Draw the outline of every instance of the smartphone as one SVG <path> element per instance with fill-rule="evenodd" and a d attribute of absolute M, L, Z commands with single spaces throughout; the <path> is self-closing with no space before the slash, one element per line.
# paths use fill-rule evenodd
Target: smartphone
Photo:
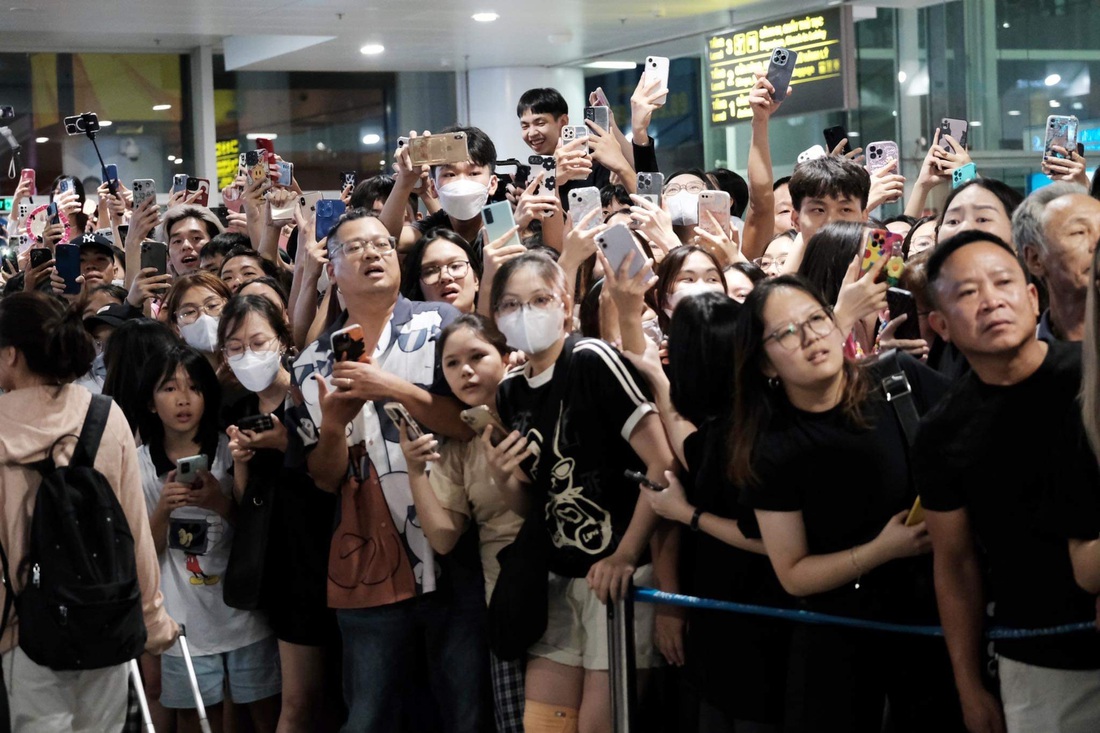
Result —
<path fill-rule="evenodd" d="M 899 147 L 895 141 L 877 141 L 868 144 L 866 149 L 867 163 L 868 170 L 872 173 L 886 167 L 891 161 L 895 160 L 899 163 L 893 172 L 901 176 Z"/>
<path fill-rule="evenodd" d="M 244 203 L 241 189 L 234 184 L 225 188 L 222 192 L 222 201 L 227 210 L 238 213 L 240 212 Z"/>
<path fill-rule="evenodd" d="M 597 87 L 594 91 L 596 102 L 596 106 L 601 106 L 609 108 L 611 106 L 602 87 Z"/>
<path fill-rule="evenodd" d="M 59 181 L 57 186 L 59 194 L 69 192 L 75 192 L 75 187 L 74 180 L 70 177 L 66 176 Z"/>
<path fill-rule="evenodd" d="M 56 202 L 52 202 L 47 205 L 46 214 L 47 226 L 59 223 L 60 222 L 59 207 Z"/>
<path fill-rule="evenodd" d="M 133 210 L 137 211 L 145 201 L 147 199 L 156 197 L 156 182 L 152 179 L 137 179 L 132 182 Z"/>
<path fill-rule="evenodd" d="M 977 178 L 976 165 L 971 162 L 952 171 L 952 188 L 957 188 L 969 181 Z"/>
<path fill-rule="evenodd" d="M 8 273 L 13 274 L 18 272 L 18 249 L 14 246 L 5 245 L 0 248 L 0 261 Z"/>
<path fill-rule="evenodd" d="M 275 164 L 278 172 L 278 181 L 277 185 L 281 187 L 287 188 L 291 186 L 293 179 L 294 164 L 287 161 L 280 161 Z"/>
<path fill-rule="evenodd" d="M 606 132 L 610 132 L 610 107 L 606 106 L 590 106 L 584 108 L 584 119 L 589 120 L 593 122 Z"/>
<path fill-rule="evenodd" d="M 663 491 L 666 487 L 660 485 L 652 481 L 643 473 L 631 470 L 624 470 L 624 477 L 630 481 L 635 482 L 649 489 L 656 491 Z"/>
<path fill-rule="evenodd" d="M 895 337 L 899 339 L 915 340 L 921 338 L 916 302 L 914 297 L 910 291 L 895 287 L 890 287 L 887 292 L 887 300 L 890 318 L 892 320 L 897 318 L 904 314 L 908 318 L 895 330 Z"/>
<path fill-rule="evenodd" d="M 798 52 L 784 48 L 776 48 L 772 53 L 767 72 L 767 79 L 773 85 L 774 91 L 772 98 L 774 102 L 780 102 L 786 99 L 787 93 L 797 61 Z"/>
<path fill-rule="evenodd" d="M 194 485 L 199 479 L 200 472 L 209 470 L 208 461 L 205 455 L 197 455 L 178 459 L 176 463 L 176 472 L 175 481 L 182 484 L 189 485 Z"/>
<path fill-rule="evenodd" d="M 10 241 L 14 241 L 16 244 L 20 253 L 24 252 L 30 247 L 31 241 L 29 235 L 24 232 L 18 234 Z"/>
<path fill-rule="evenodd" d="M 589 131 L 586 125 L 567 125 L 562 128 L 561 133 L 561 142 L 563 146 L 579 138 L 587 139 Z M 587 154 L 589 150 L 588 144 L 580 148 Z"/>
<path fill-rule="evenodd" d="M 346 210 L 346 206 L 343 201 L 336 199 L 324 199 L 316 201 L 316 225 L 315 232 L 316 240 L 319 242 L 326 237 Z"/>
<path fill-rule="evenodd" d="M 554 194 L 556 185 L 555 174 L 556 164 L 553 156 L 530 155 L 528 159 L 529 164 L 532 169 L 530 175 L 537 176 L 540 168 L 544 173 L 543 177 L 535 191 L 535 195 L 540 196 Z"/>
<path fill-rule="evenodd" d="M 914 502 L 905 521 L 905 526 L 911 527 L 925 521 L 925 515 L 919 495 Z"/>
<path fill-rule="evenodd" d="M 323 197 L 322 192 L 308 192 L 299 196 L 298 203 L 304 215 L 307 219 L 316 214 L 316 205 Z"/>
<path fill-rule="evenodd" d="M 76 294 L 80 292 L 81 285 L 77 280 L 81 273 L 80 260 L 80 249 L 78 245 L 66 244 L 57 244 L 54 251 L 55 267 L 56 272 L 65 282 L 63 294 Z"/>
<path fill-rule="evenodd" d="M 48 248 L 42 247 L 35 247 L 30 249 L 30 267 L 35 268 L 45 264 L 53 258 L 53 255 Z"/>
<path fill-rule="evenodd" d="M 493 242 L 500 238 L 510 229 L 515 226 L 513 212 L 509 201 L 500 201 L 485 206 L 482 210 L 482 215 L 486 232 L 486 242 Z M 507 246 L 522 244 L 517 230 L 512 235 L 506 243 Z"/>
<path fill-rule="evenodd" d="M 728 237 L 731 218 L 730 208 L 731 204 L 729 192 L 705 190 L 699 193 L 698 202 L 698 220 L 700 228 L 715 235 Z"/>
<path fill-rule="evenodd" d="M 237 179 L 247 175 L 248 168 L 247 165 L 247 152 L 240 152 L 238 159 Z"/>
<path fill-rule="evenodd" d="M 37 195 L 36 180 L 36 174 L 34 169 L 23 169 L 20 174 L 20 178 L 21 182 L 26 181 L 30 182 L 30 188 L 29 195 L 33 197 Z"/>
<path fill-rule="evenodd" d="M 257 138 L 255 141 L 258 147 L 266 152 L 268 158 L 273 158 L 275 153 L 272 139 L 266 138 Z"/>
<path fill-rule="evenodd" d="M 480 437 L 487 426 L 493 426 L 490 436 L 491 445 L 498 445 L 509 433 L 486 405 L 480 405 L 461 411 L 460 416 L 464 423 L 471 427 L 476 434 Z"/>
<path fill-rule="evenodd" d="M 895 286 L 904 268 L 904 260 L 902 247 L 904 239 L 902 235 L 883 229 L 869 229 L 865 232 L 863 247 L 863 258 L 861 264 L 861 274 L 868 272 L 880 259 L 887 258 L 887 263 L 880 274 L 878 282 L 885 280 L 890 286 Z"/>
<path fill-rule="evenodd" d="M 165 243 L 154 241 L 143 241 L 140 246 L 140 269 L 151 268 L 157 269 L 155 275 L 164 275 L 168 274 L 167 267 L 167 247 Z"/>
<path fill-rule="evenodd" d="M 100 125 L 97 114 L 92 112 L 87 112 L 81 114 L 65 117 L 63 121 L 65 126 L 66 134 L 71 136 L 75 135 L 97 133 L 100 129 Z"/>
<path fill-rule="evenodd" d="M 663 173 L 657 172 L 639 172 L 637 175 L 637 194 L 658 206 L 661 206 L 661 197 L 665 179 Z"/>
<path fill-rule="evenodd" d="M 629 228 L 624 224 L 619 223 L 596 235 L 595 240 L 597 245 L 603 252 L 609 264 L 617 275 L 628 254 L 632 252 L 634 253 L 627 276 L 632 277 L 643 267 L 647 258 Z"/>
<path fill-rule="evenodd" d="M 262 149 L 258 149 L 246 152 L 246 169 L 249 179 L 254 182 L 269 178 L 269 168 L 267 156 L 267 151 Z"/>
<path fill-rule="evenodd" d="M 187 182 L 189 177 L 187 173 L 173 174 L 173 180 L 169 195 L 179 193 L 185 191 L 187 187 Z"/>
<path fill-rule="evenodd" d="M 353 188 L 357 185 L 357 171 L 344 171 L 340 173 L 340 186 L 339 190 L 342 191 L 349 186 Z"/>
<path fill-rule="evenodd" d="M 944 135 L 950 135 L 965 150 L 967 146 L 968 128 L 968 121 L 954 118 L 942 118 L 940 126 L 940 144 L 947 152 L 952 153 L 956 152 L 953 146 L 945 140 Z"/>
<path fill-rule="evenodd" d="M 843 141 L 848 138 L 848 133 L 844 125 L 839 125 L 828 128 L 823 131 L 825 142 L 825 149 L 830 153 Z M 850 144 L 845 143 L 844 147 L 837 152 L 841 155 L 844 155 L 850 151 Z"/>
<path fill-rule="evenodd" d="M 812 160 L 825 157 L 829 154 L 827 152 L 820 144 L 816 144 L 801 152 L 797 157 L 796 165 Z"/>
<path fill-rule="evenodd" d="M 409 139 L 408 146 L 410 157 L 410 161 L 413 166 L 432 165 L 441 165 L 455 163 L 463 163 L 469 161 L 468 145 L 465 131 L 417 137 Z"/>
<path fill-rule="evenodd" d="M 1077 147 L 1078 119 L 1074 116 L 1052 115 L 1047 118 L 1046 133 L 1044 148 L 1044 158 L 1067 158 L 1069 152 Z M 1064 154 L 1054 152 L 1052 148 L 1057 145 L 1068 151 Z"/>
<path fill-rule="evenodd" d="M 186 191 L 190 194 L 199 193 L 196 199 L 196 203 L 201 206 L 205 207 L 209 205 L 209 197 L 210 183 L 208 179 L 193 177 L 189 176 L 186 181 Z"/>
<path fill-rule="evenodd" d="M 272 416 L 265 414 L 244 417 L 237 421 L 236 426 L 240 431 L 249 431 L 257 433 L 272 430 L 274 426 Z"/>
<path fill-rule="evenodd" d="M 582 219 L 594 210 L 602 210 L 600 191 L 597 187 L 589 186 L 590 187 L 573 188 L 568 193 L 569 212 L 570 218 L 574 226 L 579 226 Z M 588 231 L 597 227 L 603 223 L 602 216 L 597 215 L 584 227 L 583 231 Z"/>
<path fill-rule="evenodd" d="M 650 84 L 654 78 L 661 79 L 657 87 L 659 89 L 663 88 L 667 89 L 669 85 L 669 61 L 668 57 L 650 56 L 645 60 L 644 74 L 646 78 L 646 85 Z M 657 105 L 664 105 L 667 101 L 667 93 L 654 100 Z"/>
<path fill-rule="evenodd" d="M 333 333 L 331 337 L 331 344 L 334 360 L 338 362 L 345 361 L 365 362 L 367 358 L 365 346 L 365 341 L 362 329 L 359 324 L 350 324 L 350 325 Z"/>
<path fill-rule="evenodd" d="M 395 426 L 405 425 L 410 440 L 414 440 L 423 436 L 424 432 L 404 406 L 398 402 L 388 402 L 383 406 L 383 410 Z"/>

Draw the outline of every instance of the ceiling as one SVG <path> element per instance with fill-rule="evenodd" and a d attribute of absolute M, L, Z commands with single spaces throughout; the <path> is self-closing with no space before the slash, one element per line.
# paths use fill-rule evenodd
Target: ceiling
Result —
<path fill-rule="evenodd" d="M 492 0 L 157 0 L 7 0 L 0 9 L 0 48 L 7 52 L 58 51 L 185 51 L 205 44 L 227 53 L 227 65 L 243 70 L 316 71 L 434 71 L 501 66 L 569 66 L 600 58 L 638 61 L 652 51 L 670 56 L 701 52 L 699 34 L 778 14 L 790 15 L 837 2 L 790 0 L 781 3 L 765 0 Z M 382 43 L 386 50 L 375 57 L 360 54 L 361 45 Z M 498 12 L 500 19 L 490 23 L 474 22 L 473 13 Z"/>

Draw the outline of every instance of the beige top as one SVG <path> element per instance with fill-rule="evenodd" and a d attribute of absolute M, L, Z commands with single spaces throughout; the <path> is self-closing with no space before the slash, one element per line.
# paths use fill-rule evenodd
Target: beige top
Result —
<path fill-rule="evenodd" d="M 79 386 L 68 385 L 61 387 L 30 387 L 0 395 L 0 539 L 7 553 L 16 591 L 21 591 L 25 579 L 18 570 L 24 559 L 40 476 L 35 470 L 19 465 L 43 460 L 58 437 L 66 434 L 79 435 L 90 403 L 91 392 Z M 166 613 L 161 595 L 159 565 L 149 527 L 133 435 L 120 407 L 113 404 L 94 464 L 115 490 L 134 537 L 137 569 L 147 634 L 146 650 L 157 655 L 173 643 L 178 633 L 178 626 Z M 0 640 L 0 653 L 5 653 L 16 646 L 18 621 L 13 610 L 10 625 Z M 72 457 L 75 439 L 59 442 L 53 456 L 59 465 L 65 465 Z M 6 592 L 0 586 L 0 605 Z"/>
<path fill-rule="evenodd" d="M 486 588 L 486 600 L 490 598 L 500 571 L 497 554 L 514 540 L 523 522 L 522 517 L 510 510 L 492 479 L 484 446 L 481 440 L 474 439 L 467 442 L 448 441 L 441 446 L 439 462 L 433 462 L 429 478 L 434 492 L 443 507 L 472 519 L 478 525 L 481 558 Z"/>

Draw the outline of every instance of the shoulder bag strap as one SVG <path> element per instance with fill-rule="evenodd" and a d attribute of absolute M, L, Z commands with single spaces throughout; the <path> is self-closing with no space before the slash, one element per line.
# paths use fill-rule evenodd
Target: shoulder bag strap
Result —
<path fill-rule="evenodd" d="M 888 375 L 880 381 L 887 401 L 893 408 L 905 436 L 907 444 L 911 447 L 915 441 L 920 419 L 912 393 L 912 389 L 906 374 L 900 363 L 897 351 L 893 349 L 881 353 L 879 361 L 883 366 L 882 372 Z"/>
<path fill-rule="evenodd" d="M 79 465 L 82 461 L 85 465 L 92 466 L 94 462 L 102 436 L 105 431 L 112 401 L 110 397 L 102 395 L 93 395 L 78 441 L 77 447 L 74 453 L 72 463 Z"/>

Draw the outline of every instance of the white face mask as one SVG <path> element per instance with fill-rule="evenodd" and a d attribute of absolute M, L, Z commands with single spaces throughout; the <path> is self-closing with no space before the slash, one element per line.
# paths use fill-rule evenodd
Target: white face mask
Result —
<path fill-rule="evenodd" d="M 119 287 L 125 287 L 125 281 L 122 279 L 115 279 L 111 281 L 111 285 L 113 285 Z"/>
<path fill-rule="evenodd" d="M 458 179 L 442 186 L 437 189 L 437 193 L 441 206 L 446 213 L 455 219 L 461 221 L 468 221 L 480 215 L 488 197 L 488 187 L 470 179 Z"/>
<path fill-rule="evenodd" d="M 540 353 L 550 347 L 561 336 L 563 328 L 563 311 L 559 308 L 538 309 L 527 307 L 523 307 L 515 312 L 498 318 L 497 325 L 509 345 L 529 355 Z"/>
<path fill-rule="evenodd" d="M 698 210 L 699 194 L 682 191 L 672 196 L 664 198 L 665 203 L 673 225 L 686 226 L 695 226 L 699 224 Z"/>
<path fill-rule="evenodd" d="M 243 387 L 252 392 L 259 392 L 265 389 L 273 383 L 280 367 L 281 352 L 268 350 L 258 352 L 248 349 L 243 354 L 227 361 L 234 375 Z"/>
<path fill-rule="evenodd" d="M 706 292 L 714 292 L 723 293 L 720 284 L 698 281 L 696 282 L 684 283 L 678 286 L 675 292 L 668 296 L 667 301 L 666 315 L 671 317 L 678 304 L 686 297 Z"/>
<path fill-rule="evenodd" d="M 213 353 L 217 343 L 217 332 L 219 320 L 203 312 L 193 323 L 180 326 L 180 335 L 188 345 L 204 353 Z"/>

